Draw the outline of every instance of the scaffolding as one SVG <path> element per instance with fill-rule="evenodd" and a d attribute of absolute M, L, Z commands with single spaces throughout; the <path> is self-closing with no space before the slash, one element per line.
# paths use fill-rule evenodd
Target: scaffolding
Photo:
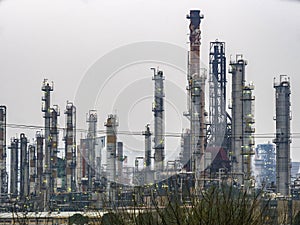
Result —
<path fill-rule="evenodd" d="M 209 61 L 210 65 L 209 69 L 210 73 L 209 78 L 209 106 L 210 128 L 210 132 L 209 143 L 211 147 L 217 147 L 221 148 L 228 149 L 228 144 L 226 141 L 226 137 L 228 136 L 226 132 L 227 124 L 226 101 L 226 67 L 225 46 L 224 42 L 215 41 L 210 43 L 210 54 Z"/>

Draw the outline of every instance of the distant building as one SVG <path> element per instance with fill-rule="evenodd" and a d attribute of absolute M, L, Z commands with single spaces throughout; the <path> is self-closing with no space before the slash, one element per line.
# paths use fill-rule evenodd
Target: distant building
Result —
<path fill-rule="evenodd" d="M 256 186 L 258 187 L 269 188 L 275 185 L 276 181 L 276 147 L 274 144 L 268 143 L 266 144 L 258 144 L 256 150 L 255 149 L 254 169 L 254 173 L 256 181 Z"/>
<path fill-rule="evenodd" d="M 292 163 L 291 168 L 291 176 L 292 180 L 296 179 L 300 174 L 299 175 L 300 169 L 299 171 L 300 167 L 300 162 L 292 162 L 291 165 Z"/>

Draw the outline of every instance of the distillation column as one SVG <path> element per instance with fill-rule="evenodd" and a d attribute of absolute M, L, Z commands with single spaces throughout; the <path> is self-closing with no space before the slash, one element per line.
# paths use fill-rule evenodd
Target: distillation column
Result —
<path fill-rule="evenodd" d="M 20 192 L 19 194 L 21 199 L 25 199 L 29 194 L 29 170 L 28 153 L 27 146 L 28 142 L 26 137 L 24 133 L 23 133 L 21 134 L 20 135 Z"/>
<path fill-rule="evenodd" d="M 204 172 L 205 166 L 204 158 L 206 141 L 206 133 L 205 110 L 205 86 L 206 74 L 200 74 L 200 34 L 201 36 L 200 25 L 201 21 L 204 17 L 200 14 L 200 10 L 191 10 L 189 15 L 187 17 L 190 21 L 190 27 L 189 25 L 190 33 L 189 37 L 190 43 L 190 49 L 188 63 L 188 72 L 187 76 L 188 82 L 188 87 L 187 87 L 189 98 L 189 109 L 190 127 L 192 162 L 192 168 L 195 173 L 196 189 L 197 189 L 203 186 L 203 182 L 200 181 L 201 177 L 201 172 Z"/>
<path fill-rule="evenodd" d="M 64 140 L 65 142 L 65 148 L 66 166 L 65 170 L 66 178 L 65 188 L 67 192 L 75 192 L 76 190 L 76 109 L 72 102 L 67 102 L 65 113 L 66 115 L 66 132 Z"/>
<path fill-rule="evenodd" d="M 152 111 L 154 112 L 154 147 L 155 151 L 154 156 L 154 161 L 155 171 L 158 172 L 158 176 L 157 179 L 161 179 L 159 177 L 159 172 L 162 172 L 164 169 L 165 151 L 164 147 L 165 137 L 164 138 L 165 132 L 164 107 L 164 80 L 163 71 L 156 71 L 153 67 L 154 75 L 152 79 L 153 81 L 154 79 L 154 100 L 153 107 Z"/>
<path fill-rule="evenodd" d="M 107 176 L 107 182 L 108 180 L 107 189 L 107 200 L 111 203 L 113 203 L 115 199 L 115 190 L 112 189 L 112 184 L 116 182 L 116 157 L 117 129 L 118 124 L 117 120 L 116 115 L 109 115 L 107 119 L 107 121 L 104 125 L 106 126 L 106 136 L 107 134 L 106 142 L 106 146 L 107 152 L 106 156 L 107 170 L 106 168 Z"/>
<path fill-rule="evenodd" d="M 36 191 L 37 195 L 39 198 L 38 208 L 41 210 L 42 210 L 43 200 L 44 191 L 45 189 L 43 179 L 43 173 L 44 157 L 43 148 L 44 150 L 43 143 L 44 138 L 41 133 L 40 131 L 36 132 L 36 142 L 37 160 L 37 172 L 36 170 L 37 177 L 36 175 L 37 186 Z"/>
<path fill-rule="evenodd" d="M 51 193 L 56 193 L 57 191 L 57 177 L 58 171 L 57 173 L 58 167 L 58 161 L 57 157 L 58 149 L 58 130 L 57 126 L 58 122 L 58 117 L 60 114 L 59 109 L 57 105 L 55 105 L 50 111 L 51 122 L 50 127 L 50 134 L 51 138 L 50 142 L 51 146 L 51 187 Z"/>
<path fill-rule="evenodd" d="M 93 187 L 93 183 L 92 180 L 95 176 L 95 161 L 96 157 L 95 156 L 96 143 L 97 123 L 97 114 L 95 110 L 90 110 L 89 113 L 87 120 L 88 126 L 88 132 L 87 136 L 88 142 L 88 161 L 87 159 L 88 165 L 87 164 L 88 170 L 88 190 L 91 191 Z"/>
<path fill-rule="evenodd" d="M 42 86 L 42 90 L 44 93 L 44 95 L 42 99 L 43 103 L 42 111 L 44 114 L 44 130 L 45 146 L 44 153 L 45 157 L 44 164 L 44 169 L 45 167 L 44 174 L 45 178 L 44 183 L 45 190 L 44 199 L 44 209 L 49 209 L 49 207 L 50 197 L 53 191 L 51 186 L 51 175 L 52 171 L 51 154 L 52 156 L 51 149 L 51 143 L 50 124 L 51 120 L 50 109 L 50 94 L 52 90 L 53 92 L 53 83 L 49 83 L 47 79 L 44 79 Z"/>
<path fill-rule="evenodd" d="M 146 184 L 150 183 L 150 175 L 149 171 L 151 170 L 151 135 L 150 128 L 149 124 L 146 125 L 146 129 L 143 133 L 143 134 L 145 137 L 145 155 L 144 159 L 145 173 L 145 182 Z"/>
<path fill-rule="evenodd" d="M 122 183 L 123 179 L 122 181 L 123 173 L 123 163 L 124 157 L 123 146 L 123 142 L 117 142 L 117 179 L 118 183 Z"/>
<path fill-rule="evenodd" d="M 246 189 L 254 187 L 254 180 L 252 170 L 252 156 L 255 155 L 255 143 L 253 135 L 255 133 L 254 122 L 255 124 L 254 115 L 254 103 L 255 97 L 253 96 L 254 84 L 250 84 L 243 87 L 243 95 L 242 99 L 243 103 L 243 136 L 242 134 L 243 140 L 242 149 L 243 165 L 244 179 Z"/>
<path fill-rule="evenodd" d="M 290 122 L 291 118 L 290 105 L 290 96 L 291 92 L 290 87 L 290 81 L 288 77 L 281 74 L 279 83 L 274 80 L 275 96 L 276 100 L 276 138 L 273 140 L 276 145 L 276 173 L 277 177 L 276 179 L 277 189 L 277 193 L 280 193 L 284 196 L 289 196 L 291 192 L 290 187 L 291 174 L 290 153 L 290 145 L 291 141 L 290 136 Z"/>
<path fill-rule="evenodd" d="M 243 184 L 244 182 L 242 149 L 243 143 L 243 89 L 245 85 L 245 69 L 247 62 L 243 59 L 241 55 L 236 55 L 236 61 L 230 62 L 231 69 L 230 72 L 232 75 L 232 151 L 231 155 L 232 167 L 232 171 L 233 175 L 237 180 L 238 184 Z"/>
<path fill-rule="evenodd" d="M 34 145 L 29 145 L 29 178 L 30 185 L 29 189 L 29 193 L 31 194 L 35 194 L 36 192 L 36 179 L 37 175 L 36 170 L 37 166 L 36 161 L 36 149 Z"/>
<path fill-rule="evenodd" d="M 18 156 L 18 149 L 19 141 L 17 138 L 13 138 L 11 141 L 11 145 L 10 147 L 11 151 L 11 155 L 10 176 L 10 193 L 11 197 L 16 198 L 18 195 Z"/>
<path fill-rule="evenodd" d="M 0 106 L 0 204 L 2 200 L 7 195 L 8 191 L 8 177 L 6 167 L 6 158 L 7 154 L 6 153 L 6 106 Z"/>
<path fill-rule="evenodd" d="M 226 110 L 226 66 L 225 47 L 225 43 L 216 41 L 210 43 L 210 53 L 209 57 L 210 69 L 210 81 L 209 91 L 210 101 L 209 109 L 210 123 L 210 145 L 213 147 L 222 147 L 227 150 L 227 146 L 225 142 L 226 128 L 227 124 L 226 123 L 227 119 Z"/>

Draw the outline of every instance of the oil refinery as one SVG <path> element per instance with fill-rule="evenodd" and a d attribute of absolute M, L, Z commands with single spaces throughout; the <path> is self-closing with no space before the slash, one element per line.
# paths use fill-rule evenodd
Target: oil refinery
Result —
<path fill-rule="evenodd" d="M 77 128 L 77 107 L 73 102 L 67 101 L 64 112 L 60 114 L 60 107 L 52 102 L 52 96 L 55 92 L 54 83 L 45 78 L 41 85 L 42 105 L 41 111 L 44 123 L 41 130 L 37 129 L 35 137 L 28 137 L 25 132 L 13 137 L 7 137 L 7 116 L 9 112 L 5 105 L 0 105 L 0 168 L 1 172 L 0 189 L 1 212 L 61 212 L 115 209 L 121 207 L 151 206 L 155 200 L 162 207 L 170 197 L 180 197 L 181 204 L 188 204 L 193 196 L 200 196 L 203 191 L 212 186 L 231 185 L 248 193 L 255 193 L 258 188 L 254 170 L 255 165 L 259 163 L 255 148 L 255 107 L 254 84 L 246 79 L 247 61 L 240 53 L 227 62 L 225 42 L 216 40 L 209 43 L 209 52 L 207 56 L 209 63 L 208 71 L 200 66 L 201 38 L 201 25 L 204 21 L 204 17 L 199 10 L 191 10 L 187 16 L 189 24 L 189 50 L 187 54 L 187 83 L 178 85 L 186 87 L 187 103 L 187 112 L 180 112 L 189 120 L 189 127 L 182 127 L 180 152 L 174 161 L 166 160 L 168 152 L 165 143 L 167 113 L 165 108 L 167 97 L 165 93 L 165 81 L 168 77 L 161 68 L 149 68 L 149 77 L 152 75 L 153 99 L 152 111 L 155 130 L 151 130 L 149 124 L 140 124 L 140 135 L 144 137 L 144 148 L 142 154 L 136 155 L 132 167 L 125 164 L 127 157 L 124 152 L 125 144 L 118 139 L 118 126 L 120 122 L 116 113 L 109 114 L 104 125 L 99 123 L 98 113 L 94 108 L 87 112 L 85 135 L 78 136 Z M 280 80 L 274 78 L 275 122 L 276 128 L 273 142 L 276 146 L 276 180 L 272 187 L 267 182 L 266 187 L 282 199 L 295 199 L 300 196 L 291 180 L 291 159 L 290 154 L 291 132 L 290 124 L 291 118 L 291 84 L 289 76 L 274 74 Z M 64 117 L 65 121 L 63 128 L 58 126 L 59 117 Z M 105 134 L 99 134 L 99 127 L 105 130 Z M 6 159 L 10 155 L 10 168 Z M 63 139 L 64 146 L 60 146 L 60 139 Z M 258 183 L 263 183 L 263 177 Z M 254 162 L 256 156 L 258 161 Z"/>

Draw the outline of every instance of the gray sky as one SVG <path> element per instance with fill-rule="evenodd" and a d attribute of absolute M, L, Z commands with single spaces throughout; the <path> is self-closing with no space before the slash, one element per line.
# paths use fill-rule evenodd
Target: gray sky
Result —
<path fill-rule="evenodd" d="M 256 104 L 255 108 L 257 133 L 275 133 L 273 117 L 275 115 L 273 77 L 277 77 L 281 74 L 287 74 L 291 77 L 292 99 L 292 133 L 300 133 L 298 126 L 300 109 L 296 100 L 300 93 L 299 83 L 300 21 L 300 2 L 284 0 L 210 0 L 203 1 L 187 0 L 183 1 L 177 0 L 58 0 L 7 0 L 0 3 L 0 104 L 8 106 L 8 123 L 42 125 L 41 100 L 41 83 L 45 77 L 55 82 L 52 104 L 58 104 L 61 109 L 60 125 L 64 126 L 64 109 L 67 100 L 73 100 L 82 79 L 88 70 L 100 57 L 118 47 L 135 42 L 146 41 L 160 41 L 175 44 L 183 48 L 187 48 L 188 35 L 188 21 L 185 17 L 191 9 L 200 9 L 205 18 L 201 24 L 202 36 L 201 58 L 204 63 L 208 65 L 209 42 L 218 39 L 226 42 L 226 53 L 229 62 L 230 55 L 241 53 L 248 62 L 246 79 L 255 83 Z M 151 108 L 140 118 L 136 117 L 138 125 L 134 124 L 131 130 L 143 130 L 146 122 L 151 119 Z M 292 159 L 300 162 L 300 145 L 299 138 L 295 137 L 292 142 Z M 101 110 L 98 129 L 104 129 L 103 124 L 109 111 Z M 9 129 L 8 137 L 19 134 L 21 130 Z M 85 128 L 84 118 L 78 118 L 79 127 Z M 29 137 L 33 139 L 33 131 L 23 130 Z M 255 143 L 262 143 L 272 139 L 257 139 Z M 146 70 L 150 77 L 150 82 L 152 73 L 149 69 L 148 63 Z M 123 71 L 124 75 L 130 74 L 130 69 Z M 177 126 L 175 132 L 180 132 L 182 127 Z M 139 145 L 143 148 L 142 139 L 138 139 Z M 178 84 L 185 88 L 186 83 Z M 152 100 L 148 99 L 149 105 Z"/>

